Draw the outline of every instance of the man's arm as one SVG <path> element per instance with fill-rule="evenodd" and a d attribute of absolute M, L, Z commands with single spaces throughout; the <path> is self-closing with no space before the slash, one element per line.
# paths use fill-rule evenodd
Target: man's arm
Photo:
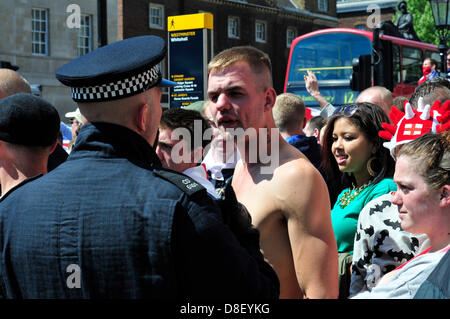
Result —
<path fill-rule="evenodd" d="M 217 300 L 231 297 L 237 299 L 279 299 L 279 282 L 275 272 L 270 265 L 265 262 L 259 249 L 254 249 L 255 245 L 259 246 L 259 233 L 250 233 L 242 221 L 233 220 L 227 222 L 237 224 L 231 230 L 223 221 L 219 208 L 210 199 L 197 195 L 190 196 L 191 202 L 187 204 L 187 209 L 178 209 L 174 217 L 173 244 L 178 281 L 178 295 L 182 297 Z M 239 234 L 239 239 L 232 232 L 236 230 Z"/>
<path fill-rule="evenodd" d="M 289 203 L 283 208 L 287 219 L 288 231 L 294 262 L 297 279 L 306 298 L 338 298 L 338 260 L 337 247 L 331 223 L 330 206 L 326 185 L 319 172 L 310 165 L 299 164 L 297 169 L 291 171 L 283 191 L 290 190 Z"/>
<path fill-rule="evenodd" d="M 319 90 L 319 87 L 317 79 L 313 72 L 307 70 L 308 75 L 304 77 L 305 82 L 305 86 L 310 95 L 318 102 L 322 110 L 320 114 L 322 117 L 327 118 L 332 115 L 334 111 L 336 108 L 323 97 Z"/>

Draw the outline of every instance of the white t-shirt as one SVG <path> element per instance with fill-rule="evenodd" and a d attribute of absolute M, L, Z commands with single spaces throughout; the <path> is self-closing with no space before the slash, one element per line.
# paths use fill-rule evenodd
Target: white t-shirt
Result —
<path fill-rule="evenodd" d="M 446 250 L 440 250 L 442 251 L 431 253 L 427 253 L 419 256 L 409 261 L 403 268 L 399 269 L 395 275 L 385 284 L 380 284 L 371 289 L 373 291 L 367 291 L 353 296 L 352 299 L 412 299 L 415 295 L 422 284 L 426 280 L 445 254 Z"/>

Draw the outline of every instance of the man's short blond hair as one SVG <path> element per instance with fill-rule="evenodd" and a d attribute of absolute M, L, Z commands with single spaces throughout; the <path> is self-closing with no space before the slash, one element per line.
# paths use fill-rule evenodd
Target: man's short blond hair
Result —
<path fill-rule="evenodd" d="M 276 101 L 272 110 L 274 120 L 276 125 L 281 132 L 286 132 L 295 131 L 302 128 L 302 124 L 304 120 L 305 114 L 305 105 L 302 99 L 298 96 L 292 93 L 284 93 L 277 96 Z"/>
<path fill-rule="evenodd" d="M 255 74 L 263 74 L 263 72 L 268 71 L 270 83 L 266 85 L 273 86 L 272 81 L 272 67 L 270 58 L 267 54 L 260 50 L 254 47 L 250 46 L 237 46 L 225 50 L 216 55 L 208 64 L 208 75 L 214 70 L 220 71 L 238 62 L 246 62 L 251 68 Z"/>

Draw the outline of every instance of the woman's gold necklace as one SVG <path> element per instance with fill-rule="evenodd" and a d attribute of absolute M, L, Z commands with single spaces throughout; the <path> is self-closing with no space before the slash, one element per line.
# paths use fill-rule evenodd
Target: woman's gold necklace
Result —
<path fill-rule="evenodd" d="M 344 208 L 355 198 L 366 188 L 370 185 L 372 181 L 369 181 L 369 182 L 357 188 L 354 187 L 356 186 L 352 186 L 348 191 L 344 192 L 343 196 L 340 198 L 340 202 L 339 206 L 342 208 Z"/>

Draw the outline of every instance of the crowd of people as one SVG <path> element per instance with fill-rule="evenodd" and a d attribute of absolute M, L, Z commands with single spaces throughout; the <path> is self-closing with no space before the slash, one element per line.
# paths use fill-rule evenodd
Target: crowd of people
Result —
<path fill-rule="evenodd" d="M 290 92 L 277 95 L 272 83 L 272 65 L 267 54 L 251 46 L 232 47 L 217 54 L 208 64 L 207 100 L 189 108 L 161 109 L 161 87 L 177 85 L 161 77 L 158 67 L 166 52 L 164 40 L 155 36 L 141 36 L 120 41 L 100 48 L 63 65 L 56 73 L 56 78 L 71 89 L 78 109 L 65 115 L 72 120 L 70 156 L 57 159 L 49 170 L 50 158 L 57 148 L 62 150 L 61 135 L 67 136 L 56 109 L 42 98 L 31 95 L 27 81 L 15 72 L 0 70 L 0 276 L 0 298 L 140 298 L 198 300 L 242 299 L 263 300 L 313 298 L 449 298 L 450 158 L 450 81 L 439 77 L 425 78 L 412 96 L 393 99 L 391 92 L 384 87 L 372 87 L 360 93 L 354 105 L 333 106 L 322 97 L 315 74 L 309 71 L 305 77 L 306 88 L 322 108 L 320 115 L 307 120 L 303 100 Z"/>

